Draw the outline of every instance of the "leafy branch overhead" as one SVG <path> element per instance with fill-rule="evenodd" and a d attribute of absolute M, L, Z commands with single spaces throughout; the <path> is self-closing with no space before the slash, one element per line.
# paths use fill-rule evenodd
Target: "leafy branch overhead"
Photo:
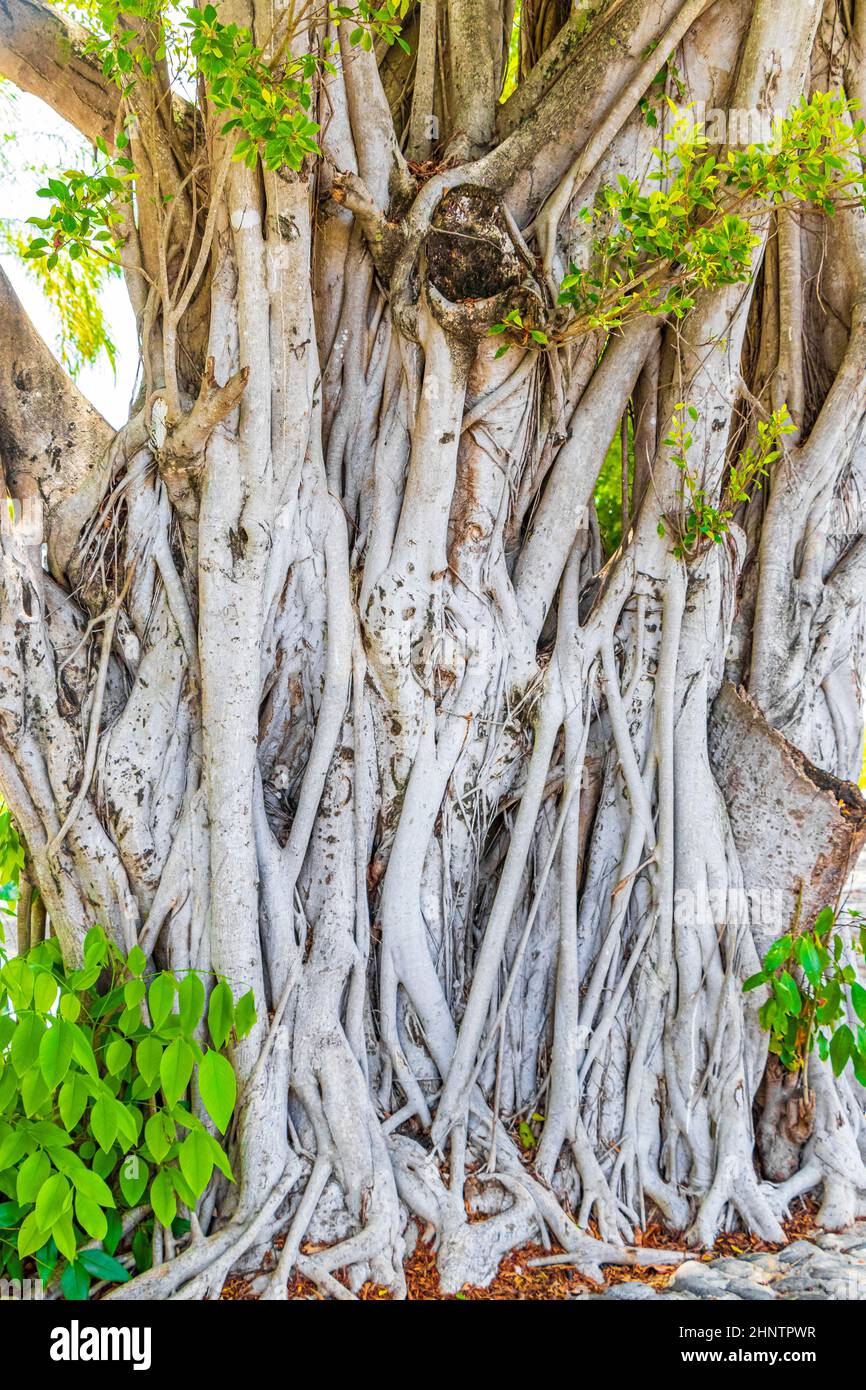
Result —
<path fill-rule="evenodd" d="M 660 186 L 647 191 L 643 180 L 620 174 L 617 185 L 603 187 L 592 208 L 582 208 L 582 220 L 599 229 L 587 268 L 571 264 L 559 287 L 558 306 L 562 312 L 534 326 L 544 332 L 533 340 L 542 348 L 563 343 L 597 327 L 608 332 L 643 314 L 681 318 L 693 307 L 697 291 L 750 280 L 754 254 L 760 240 L 752 221 L 763 207 L 791 216 L 808 207 L 832 216 L 842 198 L 866 206 L 858 147 L 866 126 L 861 118 L 851 120 L 856 103 L 839 94 L 814 92 L 775 125 L 773 142 L 728 150 L 722 158 L 711 152 L 703 127 L 668 101 L 676 119 L 662 146 L 653 150 L 655 165 L 647 180 Z M 509 317 L 491 330 L 527 344 L 515 331 L 524 327 Z"/>

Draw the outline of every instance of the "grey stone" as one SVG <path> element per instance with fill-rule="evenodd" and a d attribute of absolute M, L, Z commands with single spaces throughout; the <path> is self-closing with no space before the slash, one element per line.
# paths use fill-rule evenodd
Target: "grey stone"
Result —
<path fill-rule="evenodd" d="M 726 1284 L 723 1280 L 715 1278 L 698 1277 L 688 1275 L 676 1281 L 676 1290 L 691 1292 L 701 1297 L 708 1298 L 714 1297 L 727 1292 Z"/>
<path fill-rule="evenodd" d="M 784 1278 L 775 1285 L 775 1291 L 777 1295 L 804 1299 L 825 1300 L 832 1295 L 816 1281 L 806 1276 L 795 1275 Z"/>
<path fill-rule="evenodd" d="M 621 1301 L 630 1301 L 654 1299 L 658 1296 L 656 1291 L 652 1286 L 640 1281 L 627 1281 L 610 1286 L 606 1292 L 606 1298 Z"/>
<path fill-rule="evenodd" d="M 803 1240 L 798 1240 L 778 1252 L 777 1258 L 781 1264 L 799 1264 L 802 1260 L 813 1257 L 816 1249 L 810 1242 Z"/>
<path fill-rule="evenodd" d="M 763 1301 L 774 1301 L 777 1296 L 774 1292 L 762 1285 L 750 1280 L 742 1279 L 732 1279 L 728 1285 L 729 1290 L 744 1300 Z"/>

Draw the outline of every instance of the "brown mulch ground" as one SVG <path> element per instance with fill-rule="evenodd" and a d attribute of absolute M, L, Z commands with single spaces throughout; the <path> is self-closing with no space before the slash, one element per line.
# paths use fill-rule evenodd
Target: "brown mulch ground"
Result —
<path fill-rule="evenodd" d="M 407 1295 L 409 1301 L 524 1301 L 545 1301 L 565 1299 L 578 1291 L 597 1292 L 601 1286 L 565 1266 L 530 1268 L 527 1261 L 550 1253 L 539 1245 L 529 1244 L 505 1258 L 492 1285 L 485 1289 L 467 1285 L 456 1295 L 441 1294 L 434 1251 L 419 1242 L 414 1253 L 406 1265 Z M 718 1258 L 781 1248 L 744 1233 L 734 1232 L 719 1237 L 710 1251 L 692 1253 L 692 1258 L 708 1261 Z M 677 1266 L 655 1268 L 649 1263 L 645 1266 L 625 1267 L 609 1266 L 604 1269 L 604 1286 L 636 1279 L 663 1289 L 670 1281 Z M 684 1240 L 668 1231 L 658 1223 L 652 1223 L 645 1231 L 637 1233 L 636 1243 L 649 1249 L 686 1249 Z M 807 1237 L 815 1230 L 814 1205 L 804 1201 L 793 1216 L 783 1224 L 789 1241 Z M 304 1277 L 297 1275 L 289 1281 L 288 1296 L 290 1300 L 324 1300 L 322 1294 Z M 247 1278 L 231 1278 L 220 1296 L 225 1300 L 255 1300 L 257 1296 Z M 365 1301 L 391 1301 L 393 1296 L 388 1289 L 369 1283 L 362 1287 L 358 1296 Z"/>

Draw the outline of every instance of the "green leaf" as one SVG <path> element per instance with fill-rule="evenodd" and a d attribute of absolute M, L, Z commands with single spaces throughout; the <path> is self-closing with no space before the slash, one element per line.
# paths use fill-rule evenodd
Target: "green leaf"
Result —
<path fill-rule="evenodd" d="M 144 953 L 138 945 L 134 945 L 127 958 L 127 966 L 130 972 L 134 976 L 138 976 L 142 975 L 146 967 L 147 961 Z"/>
<path fill-rule="evenodd" d="M 198 1068 L 198 1083 L 202 1101 L 210 1117 L 221 1134 L 225 1134 L 233 1111 L 237 1095 L 237 1083 L 233 1067 L 226 1057 L 215 1051 L 208 1050 Z"/>
<path fill-rule="evenodd" d="M 142 1273 L 152 1267 L 153 1259 L 151 1239 L 140 1226 L 133 1236 L 132 1245 L 132 1250 L 137 1272 Z"/>
<path fill-rule="evenodd" d="M 147 1186 L 149 1175 L 149 1169 L 147 1164 L 138 1154 L 131 1154 L 124 1159 L 120 1169 L 119 1180 L 121 1191 L 126 1202 L 131 1208 L 138 1205 Z"/>
<path fill-rule="evenodd" d="M 68 1022 L 75 1023 L 80 1016 L 81 1008 L 81 1004 L 79 998 L 74 994 L 70 992 L 66 992 L 62 996 L 59 1007 L 59 1012 L 62 1018 Z"/>
<path fill-rule="evenodd" d="M 101 1241 L 107 1233 L 107 1219 L 103 1210 L 97 1203 L 80 1191 L 75 1196 L 75 1207 L 76 1219 L 84 1231 L 93 1239 Z"/>
<path fill-rule="evenodd" d="M 33 1143 L 29 1135 L 22 1131 L 12 1131 L 0 1143 L 0 1171 L 13 1166 L 19 1162 L 23 1155 L 33 1148 Z"/>
<path fill-rule="evenodd" d="M 70 1176 L 77 1192 L 102 1207 L 113 1208 L 115 1204 L 114 1197 L 108 1185 L 98 1173 L 83 1165 L 70 1171 Z"/>
<path fill-rule="evenodd" d="M 28 1012 L 20 1017 L 11 1045 L 10 1054 L 13 1067 L 20 1078 L 37 1061 L 41 1040 L 45 1030 L 43 1022 L 36 1014 Z"/>
<path fill-rule="evenodd" d="M 809 937 L 804 935 L 798 938 L 796 948 L 797 957 L 801 967 L 811 984 L 817 985 L 821 977 L 821 963 L 819 953 L 814 943 Z"/>
<path fill-rule="evenodd" d="M 796 1016 L 800 1014 L 802 1007 L 802 1000 L 796 983 L 788 971 L 783 971 L 774 986 L 777 998 L 787 1012 Z"/>
<path fill-rule="evenodd" d="M 205 992 L 201 979 L 195 973 L 189 973 L 182 980 L 178 990 L 179 1010 L 183 1031 L 187 1034 L 192 1034 L 201 1018 L 204 1005 Z"/>
<path fill-rule="evenodd" d="M 770 972 L 774 970 L 784 961 L 788 958 L 792 947 L 792 937 L 787 933 L 772 944 L 764 958 L 763 965 L 765 971 Z"/>
<path fill-rule="evenodd" d="M 13 1201 L 0 1202 L 0 1228 L 7 1229 L 18 1226 L 21 1219 L 25 1213 L 25 1207 L 14 1200 Z"/>
<path fill-rule="evenodd" d="M 80 1259 L 66 1264 L 60 1279 L 61 1289 L 65 1298 L 71 1301 L 82 1301 L 88 1298 L 90 1283 L 90 1278 Z"/>
<path fill-rule="evenodd" d="M 16 1196 L 19 1203 L 24 1204 L 35 1202 L 41 1188 L 48 1178 L 51 1172 L 51 1164 L 48 1156 L 40 1150 L 27 1157 L 18 1170 L 16 1185 Z"/>
<path fill-rule="evenodd" d="M 194 1061 L 194 1055 L 190 1046 L 183 1038 L 177 1038 L 165 1049 L 160 1064 L 160 1079 L 164 1095 L 169 1106 L 175 1105 L 186 1091 L 192 1072 Z"/>
<path fill-rule="evenodd" d="M 157 1174 L 151 1184 L 150 1191 L 151 1203 L 157 1220 L 164 1226 L 170 1226 L 177 1213 L 177 1204 L 173 1184 L 168 1170 L 162 1168 Z"/>
<path fill-rule="evenodd" d="M 31 1117 L 39 1111 L 45 1108 L 50 1099 L 51 1092 L 40 1071 L 31 1068 L 23 1077 L 20 1082 L 20 1096 L 25 1115 Z"/>
<path fill-rule="evenodd" d="M 103 1152 L 107 1153 L 113 1145 L 117 1135 L 117 1117 L 114 1103 L 104 1096 L 98 1099 L 92 1108 L 90 1116 L 90 1130 Z"/>
<path fill-rule="evenodd" d="M 83 1249 L 79 1256 L 80 1262 L 88 1272 L 96 1278 L 104 1281 L 118 1283 L 127 1282 L 131 1277 L 129 1271 L 117 1260 L 103 1250 L 95 1249 Z"/>
<path fill-rule="evenodd" d="M 79 1073 L 74 1072 L 61 1088 L 58 1099 L 58 1103 L 61 1117 L 67 1130 L 72 1132 L 83 1114 L 89 1097 L 87 1088 Z"/>
<path fill-rule="evenodd" d="M 234 1012 L 231 991 L 225 981 L 219 981 L 212 991 L 208 1008 L 208 1025 L 213 1045 L 217 1050 L 221 1050 L 226 1043 L 233 1024 Z"/>
<path fill-rule="evenodd" d="M 77 1252 L 77 1245 L 72 1220 L 71 1212 L 67 1211 L 52 1225 L 51 1234 L 59 1251 L 70 1261 L 75 1259 Z"/>
<path fill-rule="evenodd" d="M 154 1028 L 160 1028 L 171 1012 L 174 1000 L 176 984 L 173 976 L 167 972 L 162 972 L 156 976 L 151 984 L 148 997 L 150 1013 Z"/>
<path fill-rule="evenodd" d="M 851 984 L 851 996 L 853 1005 L 856 1013 L 861 1022 L 866 1023 L 866 990 L 858 983 Z"/>
<path fill-rule="evenodd" d="M 72 1190 L 66 1177 L 60 1173 L 54 1173 L 42 1185 L 37 1198 L 35 1212 L 40 1225 L 44 1229 L 49 1229 L 61 1218 L 71 1202 Z"/>
<path fill-rule="evenodd" d="M 73 1036 L 73 1057 L 82 1069 L 94 1080 L 98 1079 L 99 1073 L 91 1042 L 81 1027 L 75 1024 L 71 1024 Z"/>
<path fill-rule="evenodd" d="M 115 1099 L 114 1104 L 117 1121 L 119 1138 L 125 1141 L 121 1147 L 128 1148 L 137 1143 L 140 1135 L 142 1124 L 142 1116 L 137 1106 L 125 1104 Z"/>
<path fill-rule="evenodd" d="M 238 1001 L 235 1010 L 235 1030 L 239 1039 L 243 1039 L 249 1035 L 256 1023 L 257 1017 L 254 994 L 252 990 L 248 990 Z"/>
<path fill-rule="evenodd" d="M 829 1055 L 834 1074 L 838 1077 L 844 1069 L 846 1064 L 854 1049 L 854 1040 L 853 1035 L 848 1025 L 843 1024 L 835 1032 L 830 1042 Z"/>
<path fill-rule="evenodd" d="M 34 1210 L 25 1218 L 18 1233 L 17 1244 L 18 1256 L 22 1259 L 38 1250 L 45 1244 L 48 1237 L 48 1232 L 40 1227 Z"/>
<path fill-rule="evenodd" d="M 117 1076 L 123 1072 L 131 1059 L 132 1053 L 131 1045 L 124 1039 L 117 1038 L 109 1044 L 105 1054 L 105 1064 L 110 1075 Z"/>
<path fill-rule="evenodd" d="M 49 1029 L 44 1034 L 39 1045 L 39 1062 L 42 1075 L 47 1085 L 52 1089 L 62 1081 L 68 1071 L 73 1053 L 73 1037 L 70 1025 L 62 1019 L 55 1019 Z"/>
<path fill-rule="evenodd" d="M 196 1198 L 200 1198 L 210 1179 L 213 1169 L 214 1161 L 209 1142 L 204 1132 L 200 1130 L 193 1130 L 184 1141 L 180 1148 L 179 1155 L 180 1169 Z"/>
<path fill-rule="evenodd" d="M 140 1005 L 146 994 L 146 986 L 144 981 L 140 979 L 133 979 L 126 982 L 124 986 L 124 1001 L 128 1010 L 135 1010 Z"/>
<path fill-rule="evenodd" d="M 234 1182 L 235 1178 L 227 1155 L 216 1138 L 207 1131 L 203 1130 L 210 1144 L 215 1166 L 224 1174 L 229 1181 Z"/>
<path fill-rule="evenodd" d="M 832 907 L 827 906 L 820 911 L 814 923 L 814 930 L 815 934 L 822 937 L 828 933 L 833 927 L 835 920 L 835 913 Z"/>
<path fill-rule="evenodd" d="M 161 1163 L 169 1151 L 173 1140 L 173 1134 L 168 1117 L 161 1110 L 149 1118 L 145 1125 L 145 1138 L 149 1152 L 157 1163 Z"/>
<path fill-rule="evenodd" d="M 58 989 L 58 983 L 49 972 L 40 972 L 37 976 L 34 988 L 34 1005 L 37 1011 L 44 1013 L 49 1013 L 54 1003 Z"/>
<path fill-rule="evenodd" d="M 768 983 L 766 974 L 762 971 L 749 977 L 742 986 L 743 992 L 748 992 Z"/>
<path fill-rule="evenodd" d="M 149 1086 L 159 1077 L 160 1062 L 163 1054 L 163 1048 L 160 1042 L 152 1036 L 148 1036 L 136 1045 L 136 1065 L 141 1075 Z"/>

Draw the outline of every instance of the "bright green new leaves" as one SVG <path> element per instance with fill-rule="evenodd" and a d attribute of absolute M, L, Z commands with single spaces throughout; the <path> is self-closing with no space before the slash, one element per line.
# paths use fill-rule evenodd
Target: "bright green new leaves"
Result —
<path fill-rule="evenodd" d="M 198 975 L 189 972 L 181 981 L 178 991 L 178 1006 L 182 1030 L 186 1034 L 193 1034 L 201 1018 L 204 1005 L 205 993 L 204 986 Z"/>
<path fill-rule="evenodd" d="M 195 1058 L 191 1047 L 185 1040 L 178 1038 L 173 1041 L 163 1054 L 160 1064 L 160 1077 L 164 1095 L 170 1108 L 174 1106 L 184 1094 L 191 1078 Z"/>
<path fill-rule="evenodd" d="M 20 1019 L 11 1043 L 10 1054 L 12 1065 L 20 1078 L 37 1062 L 45 1026 L 41 1018 L 33 1013 L 26 1013 Z"/>
<path fill-rule="evenodd" d="M 320 154 L 316 138 L 320 126 L 309 118 L 313 97 L 312 82 L 319 71 L 333 74 L 334 68 L 328 57 L 330 41 L 326 40 L 323 52 L 297 53 L 288 42 L 282 42 L 274 56 L 266 58 L 263 49 L 255 45 L 250 30 L 218 21 L 216 8 L 210 3 L 202 9 L 190 8 L 186 11 L 190 51 L 205 82 L 214 108 L 229 115 L 221 133 L 239 132 L 232 157 L 254 168 L 259 158 L 267 169 L 300 169 L 304 159 Z M 395 40 L 406 47 L 398 35 L 400 18 L 407 12 L 408 0 L 388 0 L 377 8 L 362 0 L 357 9 L 332 7 L 333 18 L 351 18 L 354 24 L 348 42 L 371 50 L 374 36 L 391 45 Z"/>
<path fill-rule="evenodd" d="M 67 170 L 59 177 L 49 178 L 47 186 L 38 190 L 39 197 L 54 200 L 46 217 L 29 217 L 28 222 L 42 233 L 31 240 L 24 254 L 27 260 L 44 261 L 48 273 L 56 269 L 61 251 L 66 251 L 73 262 L 84 256 L 98 257 L 114 265 L 118 263 L 118 229 L 124 218 L 118 204 L 128 198 L 133 166 L 125 156 L 111 161 L 107 158 L 95 171 Z M 107 157 L 105 142 L 100 140 L 100 152 Z"/>
<path fill-rule="evenodd" d="M 118 1076 L 125 1070 L 132 1056 L 132 1048 L 127 1040 L 116 1038 L 108 1045 L 105 1055 L 105 1061 L 108 1072 L 113 1076 Z"/>
<path fill-rule="evenodd" d="M 116 1110 L 110 1098 L 103 1096 L 95 1102 L 90 1115 L 90 1129 L 93 1136 L 103 1151 L 107 1153 L 111 1150 L 117 1135 L 118 1124 Z"/>
<path fill-rule="evenodd" d="M 248 990 L 238 1001 L 235 1007 L 234 1022 L 235 1033 L 238 1040 L 242 1040 L 250 1034 L 257 1020 L 254 995 L 252 990 Z"/>
<path fill-rule="evenodd" d="M 750 281 L 759 238 L 754 224 L 773 207 L 818 209 L 832 216 L 839 199 L 865 199 L 858 149 L 865 122 L 850 117 L 852 105 L 842 94 L 814 92 L 775 125 L 772 142 L 728 149 L 722 158 L 712 151 L 703 126 L 665 97 L 674 119 L 661 147 L 654 150 L 656 166 L 648 180 L 619 177 L 616 185 L 601 188 L 593 207 L 582 209 L 583 221 L 599 228 L 588 266 L 571 265 L 559 288 L 558 311 L 549 322 L 537 321 L 532 325 L 546 341 L 528 335 L 509 316 L 490 330 L 525 346 L 561 343 L 593 329 L 614 330 L 642 314 L 685 316 L 700 290 Z"/>
<path fill-rule="evenodd" d="M 833 908 L 823 908 L 810 931 L 786 934 L 772 944 L 764 957 L 763 969 L 749 977 L 742 986 L 745 993 L 765 986 L 771 992 L 760 1007 L 758 1016 L 762 1027 L 770 1034 L 769 1049 L 789 1071 L 803 1070 L 816 1046 L 821 1060 L 828 1061 L 838 1077 L 850 1061 L 856 1080 L 866 1086 L 866 1028 L 858 1027 L 856 1035 L 847 1021 L 847 1001 L 861 1024 L 866 1024 L 866 989 L 859 982 L 854 965 L 846 958 L 844 942 L 838 931 L 831 936 L 837 924 Z M 851 913 L 853 925 L 860 930 L 852 934 L 855 953 L 866 957 L 866 928 L 856 923 L 857 913 Z"/>
<path fill-rule="evenodd" d="M 177 1205 L 172 1178 L 168 1169 L 161 1168 L 151 1184 L 150 1193 L 151 1204 L 157 1220 L 164 1226 L 170 1226 L 177 1213 Z"/>
<path fill-rule="evenodd" d="M 172 1010 L 177 986 L 173 976 L 166 971 L 156 976 L 150 986 L 148 997 L 148 1001 L 153 1027 L 158 1030 L 166 1021 Z"/>
<path fill-rule="evenodd" d="M 159 1075 L 161 1057 L 164 1049 L 158 1039 L 152 1036 L 146 1036 L 137 1044 L 135 1052 L 136 1065 L 140 1074 L 148 1085 L 154 1082 Z"/>
<path fill-rule="evenodd" d="M 98 1241 L 102 1241 L 107 1232 L 107 1219 L 104 1212 L 100 1206 L 90 1198 L 79 1192 L 75 1198 L 75 1212 L 78 1223 L 89 1236 Z"/>
<path fill-rule="evenodd" d="M 680 471 L 683 482 L 679 495 L 683 503 L 681 515 L 667 514 L 659 524 L 659 534 L 664 535 L 669 528 L 674 534 L 673 551 L 677 558 L 692 561 L 713 544 L 719 544 L 727 533 L 736 507 L 750 500 L 753 492 L 760 490 L 770 466 L 780 455 L 778 445 L 783 435 L 795 431 L 786 406 L 773 411 L 768 422 L 760 421 L 757 426 L 757 446 L 744 449 L 736 462 L 730 466 L 718 505 L 714 504 L 701 486 L 699 472 L 690 465 L 688 454 L 694 442 L 687 419 L 694 425 L 700 417 L 694 407 L 678 403 L 674 408 L 669 433 L 662 443 L 672 450 L 672 461 Z"/>
<path fill-rule="evenodd" d="M 202 1101 L 209 1115 L 221 1134 L 225 1134 L 235 1105 L 237 1090 L 237 1084 L 234 1071 L 228 1060 L 218 1052 L 209 1049 L 199 1066 L 198 1077 L 199 1089 Z"/>
<path fill-rule="evenodd" d="M 149 1151 L 156 1162 L 161 1163 L 171 1150 L 175 1132 L 175 1126 L 168 1116 L 162 1112 L 158 1112 L 149 1118 L 145 1125 L 145 1140 Z"/>
<path fill-rule="evenodd" d="M 47 1155 L 42 1150 L 37 1150 L 28 1157 L 18 1170 L 16 1189 L 17 1201 L 21 1204 L 34 1203 L 41 1188 L 51 1174 L 51 1163 Z"/>
<path fill-rule="evenodd" d="M 66 1076 L 73 1054 L 73 1035 L 71 1025 L 62 1019 L 55 1019 L 41 1039 L 39 1049 L 39 1062 L 42 1074 L 47 1085 L 52 1088 L 56 1087 Z"/>
<path fill-rule="evenodd" d="M 211 994 L 208 1010 L 208 1025 L 212 1041 L 215 1048 L 219 1049 L 223 1047 L 229 1035 L 233 1021 L 233 1005 L 231 992 L 225 982 L 219 982 L 214 988 Z"/>
<path fill-rule="evenodd" d="M 120 1168 L 119 1182 L 123 1197 L 129 1207 L 136 1207 L 141 1200 L 148 1183 L 149 1171 L 147 1163 L 137 1155 L 133 1155 L 124 1161 Z"/>
<path fill-rule="evenodd" d="M 182 1143 L 179 1154 L 180 1167 L 183 1175 L 197 1199 L 202 1195 L 210 1179 L 215 1164 L 211 1146 L 212 1141 L 205 1131 L 195 1128 Z"/>
<path fill-rule="evenodd" d="M 0 961 L 0 1269 L 21 1278 L 24 1261 L 33 1258 L 43 1280 L 57 1268 L 60 1290 L 67 1298 L 87 1297 L 91 1279 L 118 1282 L 130 1275 L 113 1255 L 124 1238 L 139 1271 L 148 1267 L 154 1220 L 173 1227 L 176 1240 L 190 1230 L 184 1209 L 193 1209 L 217 1170 L 234 1181 L 227 1154 L 191 1105 L 196 1096 L 221 1134 L 227 1134 L 237 1102 L 236 1074 L 223 1050 L 252 1029 L 257 1017 L 251 991 L 235 1003 L 228 983 L 219 979 L 211 992 L 205 1025 L 206 983 L 192 971 L 179 978 L 165 970 L 148 980 L 143 952 L 133 950 L 128 963 L 97 927 L 85 939 L 82 964 L 67 972 L 55 940 L 44 941 L 25 957 Z M 153 1209 L 138 1219 L 134 1234 L 123 1238 L 122 1210 L 143 1206 Z M 202 1046 L 206 1027 L 214 1046 Z"/>

